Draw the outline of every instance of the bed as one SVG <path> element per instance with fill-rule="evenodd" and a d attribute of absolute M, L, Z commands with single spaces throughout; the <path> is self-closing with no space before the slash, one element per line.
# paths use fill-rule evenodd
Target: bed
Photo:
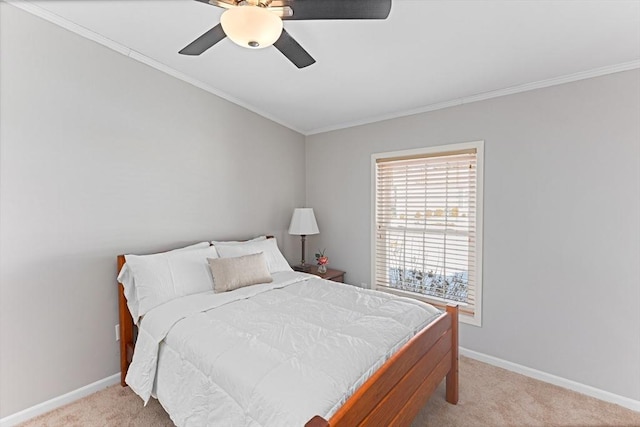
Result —
<path fill-rule="evenodd" d="M 308 427 L 334 426 L 408 426 L 436 388 L 446 378 L 446 400 L 455 405 L 458 399 L 458 307 L 449 304 L 444 312 L 432 313 L 425 307 L 412 306 L 410 301 L 401 310 L 396 309 L 397 298 L 373 291 L 357 289 L 302 273 L 280 271 L 271 273 L 272 283 L 260 283 L 221 294 L 212 292 L 192 293 L 154 308 L 141 318 L 133 316 L 127 303 L 127 289 L 119 282 L 119 315 L 120 315 L 121 386 L 130 385 L 144 400 L 149 398 L 152 383 L 153 391 L 177 425 L 195 425 L 211 419 L 208 414 L 185 413 L 195 409 L 183 409 L 184 402 L 175 402 L 188 395 L 186 401 L 195 401 L 191 395 L 202 396 L 204 391 L 211 392 L 208 400 L 216 397 L 217 388 L 214 390 L 207 380 L 189 374 L 185 367 L 198 365 L 197 373 L 220 370 L 224 376 L 215 381 L 225 383 L 225 381 L 238 381 L 225 386 L 230 398 L 229 405 L 267 382 L 244 384 L 245 377 L 255 376 L 258 379 L 278 372 L 279 389 L 265 389 L 264 397 L 259 397 L 258 402 L 249 404 L 260 408 L 255 423 L 250 425 L 268 425 L 274 423 L 267 420 L 284 419 L 282 425 L 304 425 Z M 330 335 L 320 329 L 314 332 L 315 341 L 304 337 L 295 344 L 301 347 L 295 351 L 308 353 L 305 360 L 310 359 L 315 361 L 304 368 L 305 386 L 298 384 L 295 370 L 290 374 L 282 370 L 287 364 L 299 369 L 301 364 L 291 362 L 279 353 L 271 358 L 270 350 L 251 361 L 251 369 L 245 369 L 240 379 L 227 379 L 226 369 L 205 364 L 212 357 L 189 356 L 204 351 L 197 348 L 229 345 L 226 334 L 207 340 L 195 335 L 196 332 L 209 336 L 212 329 L 230 329 L 224 322 L 235 326 L 240 318 L 246 320 L 248 329 L 244 332 L 249 343 L 255 338 L 245 334 L 247 331 L 262 330 L 265 336 L 274 330 L 299 336 L 301 334 L 291 326 L 299 323 L 318 323 L 318 327 L 335 328 L 335 322 L 357 326 L 373 318 L 375 324 L 376 312 L 391 312 L 393 317 L 401 311 L 408 311 L 407 319 L 404 318 L 398 323 L 418 325 L 416 330 L 387 351 L 372 357 L 373 363 L 366 376 L 357 374 L 358 381 L 348 379 L 351 371 L 347 371 L 329 380 L 324 377 L 326 366 L 352 358 L 352 353 L 343 351 L 346 346 L 339 342 L 332 350 L 322 351 L 325 347 L 311 347 L 321 337 Z M 332 386 L 345 378 L 352 387 L 342 399 L 335 397 Z M 134 349 L 138 361 L 152 358 L 143 354 L 159 354 L 153 364 L 144 363 L 147 373 L 134 363 Z M 198 410 L 215 412 L 217 407 L 209 402 L 196 402 Z M 288 420 L 299 420 L 315 407 L 331 407 L 331 410 L 322 409 L 297 424 Z M 123 254 L 117 257 L 119 278 L 128 262 Z M 286 329 L 274 329 L 281 316 L 289 325 Z M 377 347 L 370 342 L 361 342 L 359 337 L 354 348 L 359 344 L 365 349 Z M 426 324 L 417 317 L 419 311 L 431 316 Z M 239 249 L 232 245 L 225 248 L 233 256 Z M 314 298 L 311 306 L 303 306 L 300 301 Z M 243 353 L 234 353 L 234 361 L 244 360 Z M 127 376 L 133 361 L 136 375 Z M 282 408 L 293 407 L 291 417 Z M 315 320 L 326 316 L 327 325 Z M 374 314 L 364 311 L 364 305 L 374 310 Z M 253 353 L 253 347 L 245 351 L 248 357 Z M 380 337 L 368 337 L 374 344 Z M 273 305 L 277 310 L 267 311 L 268 306 Z M 268 408 L 282 406 L 279 412 Z M 262 364 L 271 370 L 260 371 Z M 290 343 L 280 337 L 278 343 Z M 189 359 L 177 368 L 179 361 Z M 346 305 L 349 300 L 359 305 Z M 219 253 L 224 245 L 216 246 Z M 293 323 L 290 316 L 298 316 Z M 199 250 L 212 251 L 202 246 Z M 133 267 L 133 257 L 128 258 Z"/>

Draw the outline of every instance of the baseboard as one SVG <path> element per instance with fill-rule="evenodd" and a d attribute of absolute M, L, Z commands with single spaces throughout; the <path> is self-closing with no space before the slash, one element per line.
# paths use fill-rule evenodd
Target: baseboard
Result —
<path fill-rule="evenodd" d="M 554 375 L 482 353 L 460 347 L 460 354 L 467 357 L 523 375 L 587 395 L 598 399 L 616 404 L 632 410 L 640 412 L 640 401 L 616 394 Z M 11 427 L 35 417 L 73 402 L 110 386 L 120 383 L 120 372 L 113 375 L 47 401 L 0 419 L 0 427 Z"/>
<path fill-rule="evenodd" d="M 103 389 L 109 386 L 120 383 L 120 372 L 111 376 L 95 382 L 60 396 L 54 398 L 0 419 L 0 427 L 11 427 L 38 416 L 73 402 Z"/>
<path fill-rule="evenodd" d="M 589 396 L 605 401 L 619 405 L 632 410 L 640 412 L 640 401 L 629 398 L 574 381 L 531 368 L 511 362 L 489 355 L 460 347 L 460 354 L 467 357 L 498 367 L 532 378 L 555 385 Z"/>

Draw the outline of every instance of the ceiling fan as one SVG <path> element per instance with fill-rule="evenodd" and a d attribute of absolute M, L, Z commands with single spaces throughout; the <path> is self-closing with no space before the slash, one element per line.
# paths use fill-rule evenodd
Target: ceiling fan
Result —
<path fill-rule="evenodd" d="M 199 55 L 226 37 L 242 47 L 258 49 L 273 45 L 298 68 L 303 68 L 313 64 L 315 60 L 283 27 L 283 20 L 374 19 L 386 19 L 390 12 L 391 0 L 195 0 L 200 2 L 227 9 L 220 18 L 220 23 L 178 52 L 185 55 Z"/>

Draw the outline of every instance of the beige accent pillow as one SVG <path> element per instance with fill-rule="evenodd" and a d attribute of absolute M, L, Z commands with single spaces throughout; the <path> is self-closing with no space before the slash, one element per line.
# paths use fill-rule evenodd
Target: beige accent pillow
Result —
<path fill-rule="evenodd" d="M 269 271 L 264 253 L 260 252 L 255 254 L 230 258 L 224 258 L 208 259 L 209 266 L 213 277 L 214 287 L 214 293 L 220 293 L 229 291 L 243 287 L 263 283 L 269 283 L 273 281 Z"/>

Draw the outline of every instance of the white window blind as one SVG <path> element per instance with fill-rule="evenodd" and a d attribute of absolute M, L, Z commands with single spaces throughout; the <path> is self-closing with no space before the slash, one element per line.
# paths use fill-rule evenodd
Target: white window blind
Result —
<path fill-rule="evenodd" d="M 472 319 L 469 323 L 479 324 L 479 291 L 478 210 L 478 147 L 452 150 L 448 147 L 443 147 L 446 151 L 407 154 L 397 153 L 391 157 L 378 156 L 375 160 L 375 226 L 374 272 L 375 288 L 408 293 L 424 298 L 437 305 L 443 305 L 449 302 L 458 303 L 463 314 Z"/>

